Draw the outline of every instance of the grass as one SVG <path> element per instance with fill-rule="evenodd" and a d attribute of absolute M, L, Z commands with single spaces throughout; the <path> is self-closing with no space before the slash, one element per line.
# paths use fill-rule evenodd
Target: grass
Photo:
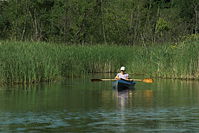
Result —
<path fill-rule="evenodd" d="M 30 83 L 56 80 L 63 77 L 72 76 L 76 76 L 88 73 L 103 72 L 117 72 L 121 65 L 126 66 L 129 73 L 137 73 L 155 77 L 168 78 L 195 79 L 199 79 L 199 41 L 183 42 L 178 44 L 172 45 L 152 45 L 147 47 L 141 46 L 127 46 L 105 45 L 92 45 L 87 46 L 77 45 L 72 45 L 56 44 L 37 42 L 22 42 L 0 41 L 0 83 Z"/>

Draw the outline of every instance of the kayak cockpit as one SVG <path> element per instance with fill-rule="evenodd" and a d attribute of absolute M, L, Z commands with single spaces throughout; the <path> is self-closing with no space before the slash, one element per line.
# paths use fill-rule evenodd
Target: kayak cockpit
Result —
<path fill-rule="evenodd" d="M 121 91 L 130 89 L 134 89 L 134 87 L 136 83 L 137 82 L 132 81 L 122 80 L 117 80 L 113 82 L 113 89 L 118 90 L 116 91 Z"/>

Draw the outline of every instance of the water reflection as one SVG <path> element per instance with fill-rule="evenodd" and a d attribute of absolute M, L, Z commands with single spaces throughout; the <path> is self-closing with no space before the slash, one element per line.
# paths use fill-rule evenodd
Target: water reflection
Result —
<path fill-rule="evenodd" d="M 40 85 L 36 86 L 32 86 L 0 88 L 0 132 L 27 132 L 25 131 L 33 132 L 37 132 L 41 131 L 46 132 L 121 132 L 198 132 L 199 114 L 199 82 L 192 82 L 175 80 L 158 80 L 153 84 L 136 83 L 136 90 L 130 90 L 118 92 L 111 89 L 112 84 L 108 82 L 102 82 L 92 83 L 89 81 L 81 79 L 71 80 L 68 79 L 62 83 Z"/>
<path fill-rule="evenodd" d="M 134 92 L 133 90 L 125 90 L 123 91 L 118 91 L 120 92 L 116 91 L 115 90 L 115 94 L 117 101 L 118 107 L 122 108 L 122 109 L 126 108 L 124 107 L 127 106 L 129 103 L 133 98 L 132 99 Z"/>
<path fill-rule="evenodd" d="M 145 112 L 145 111 L 139 109 L 140 107 L 138 106 L 152 107 L 153 105 L 153 99 L 154 93 L 153 95 L 153 90 L 141 90 L 137 89 L 139 90 L 127 90 L 119 92 L 117 91 L 114 92 L 115 96 L 116 105 L 118 110 L 116 112 L 118 119 L 114 119 L 116 120 L 114 122 L 119 124 L 120 128 L 120 129 L 117 130 L 120 132 L 126 132 L 130 129 L 133 130 L 128 126 L 131 125 L 139 125 L 137 128 L 140 130 L 138 127 L 141 125 L 143 125 L 146 127 L 150 128 L 151 126 L 156 127 L 157 127 L 157 120 L 150 119 L 152 118 L 154 114 Z M 143 116 L 143 115 L 147 115 L 148 118 L 145 119 L 141 117 Z M 149 109 L 148 111 L 150 112 Z"/>
<path fill-rule="evenodd" d="M 122 109 L 129 108 L 135 108 L 139 106 L 149 107 L 153 107 L 154 103 L 154 91 L 152 90 L 127 90 L 123 91 L 119 91 L 121 92 L 115 91 L 114 94 L 115 100 L 118 108 Z"/>

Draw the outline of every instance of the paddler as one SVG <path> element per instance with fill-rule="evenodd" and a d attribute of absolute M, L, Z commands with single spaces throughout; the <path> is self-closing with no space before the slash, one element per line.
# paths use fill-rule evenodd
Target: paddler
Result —
<path fill-rule="evenodd" d="M 117 74 L 115 78 L 115 79 L 119 80 L 123 79 L 121 80 L 126 80 L 131 81 L 131 79 L 129 79 L 128 75 L 129 77 L 129 74 L 125 72 L 125 67 L 123 65 L 120 69 L 120 73 Z"/>

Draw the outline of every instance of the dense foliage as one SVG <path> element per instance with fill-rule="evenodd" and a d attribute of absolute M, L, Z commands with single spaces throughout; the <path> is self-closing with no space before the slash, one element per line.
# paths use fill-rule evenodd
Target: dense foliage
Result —
<path fill-rule="evenodd" d="M 180 41 L 181 37 L 191 34 L 199 33 L 199 4 L 198 0 L 0 0 L 0 38 L 8 40 L 24 40 L 56 42 L 79 44 L 100 44 L 104 43 L 111 44 L 109 43 L 130 45 L 137 44 L 142 44 Z"/>

